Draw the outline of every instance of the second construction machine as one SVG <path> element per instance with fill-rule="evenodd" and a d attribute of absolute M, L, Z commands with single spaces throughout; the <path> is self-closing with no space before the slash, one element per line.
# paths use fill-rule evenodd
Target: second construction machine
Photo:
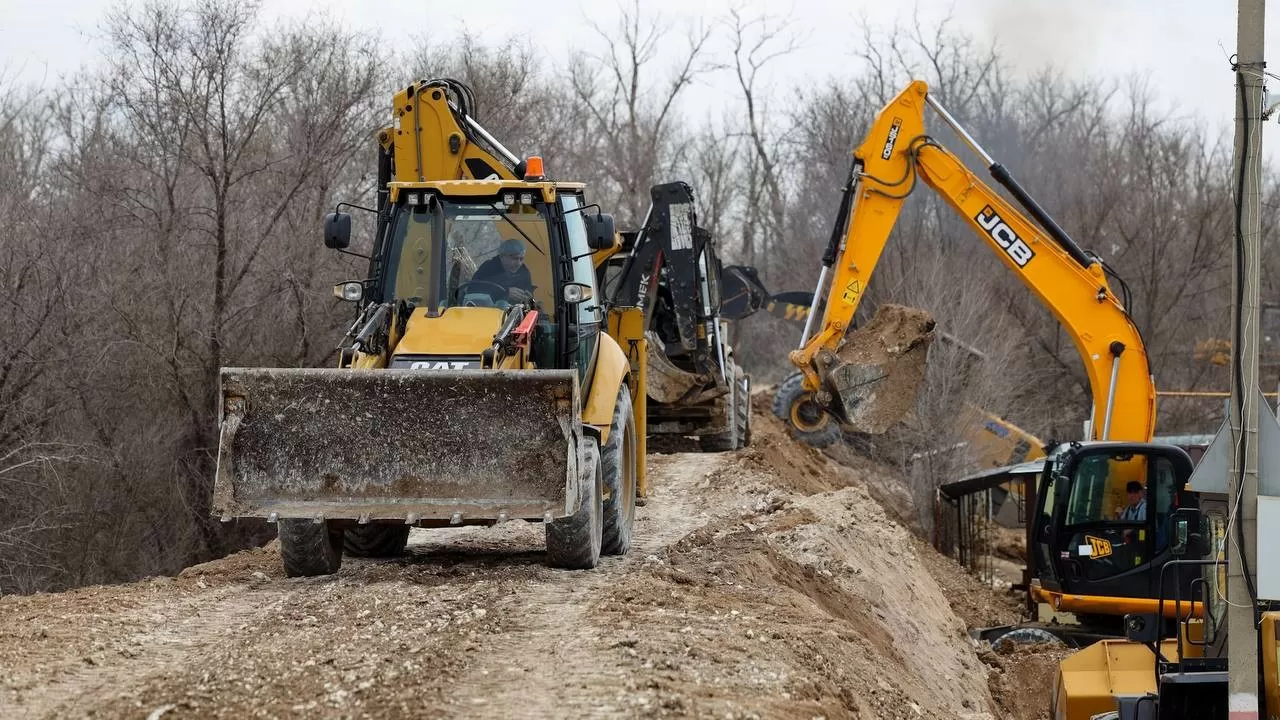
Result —
<path fill-rule="evenodd" d="M 713 237 L 698 223 L 693 190 L 687 183 L 677 181 L 651 187 L 651 206 L 639 231 L 622 233 L 622 246 L 601 269 L 609 307 L 639 309 L 645 325 L 628 335 L 643 333 L 648 351 L 636 344 L 626 349 L 634 367 L 639 367 L 643 352 L 647 390 L 647 431 L 650 436 L 697 436 L 703 451 L 727 451 L 747 446 L 751 438 L 751 386 L 749 376 L 737 362 L 726 335 L 722 311 L 722 277 L 742 270 L 722 267 Z"/>
<path fill-rule="evenodd" d="M 1163 581 L 1159 569 L 1172 558 L 1169 527 L 1174 509 L 1196 506 L 1198 499 L 1188 486 L 1193 463 L 1184 449 L 1152 442 L 1155 418 L 1155 391 L 1142 338 L 1120 297 L 1112 291 L 1104 262 L 1075 243 L 998 163 L 992 159 L 929 94 L 925 82 L 913 82 L 881 109 L 862 144 L 854 150 L 854 160 L 812 305 L 823 308 L 821 315 L 811 313 L 801 347 L 789 357 L 803 373 L 803 382 L 782 389 L 777 399 L 799 433 L 825 432 L 825 424 L 848 414 L 849 398 L 840 395 L 846 384 L 831 369 L 849 374 L 849 361 L 836 362 L 838 352 L 904 202 L 918 182 L 937 193 L 1066 328 L 1084 362 L 1093 393 L 1094 409 L 1087 440 L 1059 445 L 1044 458 L 1034 512 L 1029 520 L 1032 596 L 1056 610 L 1118 621 L 1126 613 L 1155 611 L 1161 594 L 1171 597 L 1175 590 Z M 1035 221 L 991 188 L 925 129 L 924 114 L 929 106 L 953 128 Z M 1120 517 L 1133 483 L 1140 488 L 1150 510 L 1141 519 Z"/>
<path fill-rule="evenodd" d="M 221 376 L 220 439 L 214 495 L 214 511 L 225 518 L 261 516 L 277 523 L 285 571 L 290 575 L 322 575 L 338 570 L 343 554 L 385 557 L 403 551 L 410 528 L 495 523 L 518 519 L 544 523 L 549 565 L 572 569 L 593 568 L 602 554 L 623 554 L 629 550 L 637 496 L 644 492 L 643 379 L 609 331 L 594 266 L 618 246 L 612 217 L 592 209 L 583 184 L 548 180 L 539 157 L 519 161 L 471 119 L 469 91 L 453 81 L 430 81 L 408 85 L 393 97 L 394 123 L 378 135 L 376 227 L 364 279 L 339 284 L 334 292 L 359 308 L 335 369 L 223 368 Z M 350 253 L 351 215 L 337 211 L 326 219 L 325 242 L 331 248 Z"/>

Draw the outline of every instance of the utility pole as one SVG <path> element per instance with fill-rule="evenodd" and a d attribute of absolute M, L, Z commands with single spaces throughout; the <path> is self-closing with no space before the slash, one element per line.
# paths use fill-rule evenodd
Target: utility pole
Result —
<path fill-rule="evenodd" d="M 1238 35 L 1234 97 L 1236 124 L 1233 183 L 1237 185 L 1234 211 L 1238 225 L 1233 233 L 1235 264 L 1233 279 L 1233 319 L 1231 421 L 1232 433 L 1230 472 L 1227 484 L 1229 498 L 1239 498 L 1239 503 L 1229 503 L 1237 514 L 1228 541 L 1227 620 L 1228 644 L 1228 681 L 1230 720 L 1256 720 L 1259 716 L 1258 687 L 1259 683 L 1257 637 L 1253 591 L 1256 586 L 1257 556 L 1256 528 L 1259 457 L 1259 294 L 1261 237 L 1260 214 L 1260 191 L 1264 50 L 1264 0 L 1238 0 Z"/>

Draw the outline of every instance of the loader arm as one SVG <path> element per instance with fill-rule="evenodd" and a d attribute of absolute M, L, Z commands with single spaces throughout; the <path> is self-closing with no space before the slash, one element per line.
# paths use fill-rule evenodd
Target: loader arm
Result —
<path fill-rule="evenodd" d="M 1153 437 L 1155 417 L 1155 389 L 1141 335 L 1107 281 L 1102 264 L 1069 240 L 998 164 L 990 163 L 993 175 L 1012 190 L 1051 232 L 1032 222 L 925 132 L 924 116 L 925 104 L 932 104 L 949 123 L 950 117 L 927 97 L 927 84 L 916 80 L 880 111 L 862 145 L 855 150 L 853 168 L 823 265 L 813 304 L 825 298 L 821 320 L 812 334 L 812 314 L 800 348 L 789 355 L 792 362 L 805 374 L 804 387 L 822 403 L 826 385 L 821 373 L 842 342 L 904 203 L 918 179 L 939 194 L 1010 270 L 1014 272 L 1067 329 L 1085 365 L 1094 402 L 1093 438 L 1146 442 Z"/>

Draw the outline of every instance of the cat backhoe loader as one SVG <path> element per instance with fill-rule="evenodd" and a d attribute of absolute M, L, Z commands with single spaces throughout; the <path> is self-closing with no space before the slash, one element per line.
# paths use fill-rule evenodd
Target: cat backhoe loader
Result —
<path fill-rule="evenodd" d="M 593 264 L 619 244 L 611 216 L 590 209 L 583 184 L 548 180 L 540 157 L 519 161 L 470 118 L 469 93 L 455 82 L 414 82 L 394 96 L 395 124 L 378 135 L 376 226 L 365 279 L 336 285 L 334 294 L 357 305 L 357 317 L 342 344 L 338 369 L 223 368 L 221 375 L 220 438 L 213 507 L 223 518 L 264 517 L 277 523 L 285 572 L 292 576 L 335 573 L 344 554 L 384 556 L 403 551 L 410 527 L 489 524 L 518 519 L 544 523 L 549 565 L 573 569 L 593 568 L 601 554 L 624 554 L 629 548 L 637 493 L 643 489 L 642 431 L 643 381 L 606 328 Z M 325 243 L 345 253 L 350 243 L 351 215 L 337 211 L 325 219 Z"/>
<path fill-rule="evenodd" d="M 1068 330 L 1085 365 L 1095 402 L 1087 440 L 1060 445 L 1044 459 L 1037 504 L 1032 519 L 1032 595 L 1056 610 L 1117 620 L 1127 613 L 1154 610 L 1161 591 L 1172 597 L 1172 589 L 1161 586 L 1159 568 L 1170 559 L 1168 524 L 1173 509 L 1197 502 L 1186 486 L 1193 466 L 1185 450 L 1152 442 L 1155 417 L 1155 391 L 1141 335 L 1110 286 L 1104 262 L 1075 243 L 998 163 L 997 164 L 931 96 L 925 83 L 913 82 L 879 112 L 863 143 L 857 149 L 812 306 L 823 306 L 820 323 L 812 313 L 800 348 L 789 357 L 804 374 L 804 383 L 780 400 L 800 433 L 814 432 L 841 412 L 840 383 L 830 376 L 834 354 L 853 317 L 903 203 L 918 182 L 935 191 Z M 924 114 L 928 105 L 983 159 L 992 174 L 1037 222 L 1032 222 L 925 131 Z M 1120 519 L 1130 482 L 1140 485 L 1149 509 L 1142 519 Z"/>

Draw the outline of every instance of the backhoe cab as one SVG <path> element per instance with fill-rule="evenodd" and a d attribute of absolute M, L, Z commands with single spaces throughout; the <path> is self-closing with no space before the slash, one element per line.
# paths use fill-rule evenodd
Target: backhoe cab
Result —
<path fill-rule="evenodd" d="M 334 294 L 358 306 L 335 369 L 223 368 L 221 430 L 213 507 L 223 518 L 264 517 L 277 523 L 285 571 L 292 576 L 335 573 L 343 555 L 388 556 L 404 550 L 409 528 L 498 523 L 517 518 L 545 524 L 548 564 L 569 569 L 594 568 L 601 554 L 626 554 L 630 545 L 637 495 L 643 488 L 643 460 L 637 436 L 636 388 L 644 385 L 606 329 L 593 260 L 613 251 L 618 241 L 611 217 L 587 203 L 583 184 L 547 180 L 539 157 L 508 165 L 480 147 L 480 133 L 455 104 L 470 97 L 452 83 L 434 81 L 410 86 L 394 99 L 398 124 L 379 133 L 377 224 L 365 280 L 338 284 Z M 337 211 L 325 220 L 325 245 L 343 251 L 350 243 L 351 217 Z M 458 179 L 480 161 L 492 172 L 488 179 Z"/>

